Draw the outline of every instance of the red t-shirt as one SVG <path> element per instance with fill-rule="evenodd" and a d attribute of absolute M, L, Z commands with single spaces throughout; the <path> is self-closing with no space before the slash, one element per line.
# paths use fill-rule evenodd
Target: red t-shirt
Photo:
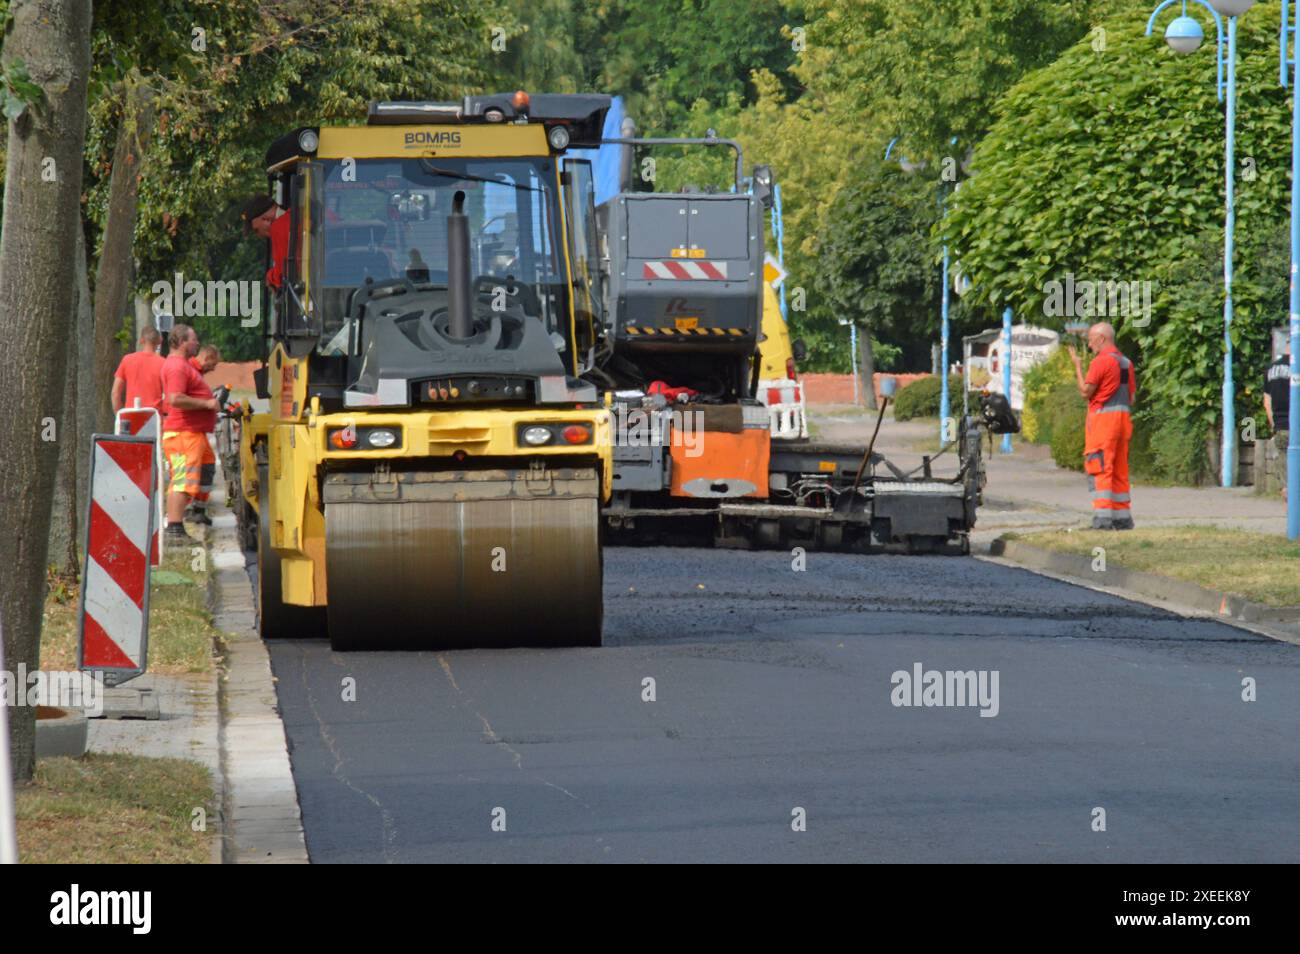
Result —
<path fill-rule="evenodd" d="M 1089 405 L 1089 410 L 1097 411 L 1113 396 L 1120 386 L 1121 370 L 1118 359 L 1122 355 L 1115 346 L 1111 345 L 1100 352 L 1089 367 L 1085 382 L 1098 385 Z M 1130 366 L 1128 386 L 1129 390 L 1129 403 L 1132 407 L 1135 390 L 1135 373 Z"/>
<path fill-rule="evenodd" d="M 163 357 L 154 352 L 138 351 L 124 356 L 115 372 L 115 378 L 125 382 L 125 408 L 135 407 L 135 398 L 139 398 L 140 406 L 159 408 L 163 395 L 161 376 L 161 370 L 164 363 Z"/>
<path fill-rule="evenodd" d="M 270 233 L 272 264 L 266 275 L 266 284 L 278 289 L 282 284 L 289 248 L 291 216 L 286 212 L 273 220 Z"/>
<path fill-rule="evenodd" d="M 173 352 L 163 363 L 161 377 L 164 394 L 183 394 L 199 399 L 211 399 L 214 395 L 201 374 L 185 357 Z M 217 413 L 212 410 L 177 409 L 168 405 L 164 422 L 164 431 L 209 433 L 215 429 Z"/>

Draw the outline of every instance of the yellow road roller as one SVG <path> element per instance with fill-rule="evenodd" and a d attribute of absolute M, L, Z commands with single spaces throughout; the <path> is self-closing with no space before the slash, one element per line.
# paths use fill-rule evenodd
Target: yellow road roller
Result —
<path fill-rule="evenodd" d="M 600 645 L 602 612 L 600 509 L 612 492 L 611 413 L 582 375 L 594 361 L 601 298 L 590 165 L 566 154 L 569 148 L 598 145 L 609 98 L 595 95 L 517 94 L 470 96 L 459 102 L 372 103 L 365 127 L 301 127 L 276 140 L 266 155 L 271 193 L 288 218 L 272 230 L 273 313 L 266 330 L 267 360 L 256 381 L 268 411 L 246 414 L 241 431 L 239 511 L 257 525 L 259 630 L 265 638 L 327 634 L 335 650 Z"/>

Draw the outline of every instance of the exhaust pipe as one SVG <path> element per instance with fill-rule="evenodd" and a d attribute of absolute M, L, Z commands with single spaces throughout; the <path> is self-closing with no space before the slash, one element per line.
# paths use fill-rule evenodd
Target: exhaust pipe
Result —
<path fill-rule="evenodd" d="M 634 148 L 631 144 L 625 143 L 618 146 L 619 186 L 619 192 L 628 192 L 632 190 L 633 180 Z M 637 130 L 636 123 L 631 117 L 625 116 L 620 126 L 620 137 L 626 139 L 635 138 Z"/>
<path fill-rule="evenodd" d="M 468 219 L 464 212 L 465 192 L 457 191 L 454 197 L 452 213 L 447 216 L 448 252 L 448 302 L 449 334 L 452 339 L 466 340 L 474 334 L 470 285 L 471 281 L 469 249 L 469 232 Z"/>

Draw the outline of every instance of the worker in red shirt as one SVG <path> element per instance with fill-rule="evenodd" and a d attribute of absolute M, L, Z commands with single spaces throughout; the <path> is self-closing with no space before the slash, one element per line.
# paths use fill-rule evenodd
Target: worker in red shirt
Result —
<path fill-rule="evenodd" d="M 271 252 L 272 264 L 266 275 L 266 282 L 270 287 L 278 289 L 282 284 L 289 249 L 290 219 L 286 212 L 267 195 L 260 194 L 252 197 L 246 202 L 241 212 L 241 219 L 244 224 L 245 234 L 252 234 L 271 241 Z"/>
<path fill-rule="evenodd" d="M 169 544 L 187 539 L 183 524 L 187 508 L 191 502 L 204 503 L 208 497 L 203 488 L 204 467 L 215 467 L 215 456 L 207 436 L 214 430 L 219 404 L 203 377 L 189 361 L 199 350 L 198 336 L 190 326 L 177 323 L 169 334 L 170 352 L 162 367 L 161 376 L 167 411 L 163 424 L 163 449 L 170 473 L 166 510 L 167 520 L 165 539 Z"/>
<path fill-rule="evenodd" d="M 111 402 L 114 413 L 126 408 L 134 407 L 137 399 L 141 408 L 159 408 L 162 400 L 161 369 L 165 359 L 157 353 L 162 339 L 158 331 L 151 327 L 146 327 L 141 332 L 138 343 L 139 349 L 124 356 L 115 372 L 111 393 Z"/>
<path fill-rule="evenodd" d="M 1088 402 L 1085 435 L 1084 463 L 1092 497 L 1094 529 L 1132 529 L 1128 456 L 1133 430 L 1131 414 L 1136 392 L 1135 372 L 1132 363 L 1116 348 L 1114 327 L 1105 322 L 1092 325 L 1088 333 L 1088 347 L 1096 356 L 1084 377 L 1078 354 L 1073 347 L 1067 348 L 1073 362 L 1079 391 Z"/>
<path fill-rule="evenodd" d="M 186 512 L 185 520 L 211 526 L 212 522 L 206 502 L 209 498 L 215 482 L 215 456 L 213 462 L 204 464 L 201 469 L 200 480 L 200 491 Z M 206 376 L 214 370 L 221 361 L 219 349 L 214 345 L 208 344 L 200 347 L 197 355 L 189 358 L 189 362 L 200 374 Z"/>

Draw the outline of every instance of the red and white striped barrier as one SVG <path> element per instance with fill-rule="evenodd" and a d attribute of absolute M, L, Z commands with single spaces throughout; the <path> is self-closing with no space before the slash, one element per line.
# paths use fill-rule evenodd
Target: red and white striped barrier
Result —
<path fill-rule="evenodd" d="M 658 279 L 677 280 L 727 280 L 727 261 L 681 260 L 644 261 L 642 278 L 648 280 Z"/>
<path fill-rule="evenodd" d="M 121 408 L 116 414 L 114 432 L 119 435 L 133 435 L 154 439 L 157 470 L 158 490 L 156 503 L 157 515 L 150 551 L 151 565 L 160 567 L 163 553 L 162 530 L 164 526 L 164 512 L 167 474 L 164 465 L 161 438 L 161 415 L 157 409 L 150 407 L 140 407 L 138 397 L 134 408 Z"/>
<path fill-rule="evenodd" d="M 149 595 L 149 543 L 153 533 L 154 489 L 157 485 L 155 440 L 138 436 L 94 435 L 92 441 L 90 492 L 85 541 L 85 561 L 82 578 L 78 657 L 80 669 L 103 672 L 106 685 L 117 685 L 143 673 L 146 669 Z"/>
<path fill-rule="evenodd" d="M 768 409 L 771 435 L 777 439 L 800 439 L 808 436 L 803 388 L 796 379 L 760 380 L 757 395 L 759 399 Z"/>

